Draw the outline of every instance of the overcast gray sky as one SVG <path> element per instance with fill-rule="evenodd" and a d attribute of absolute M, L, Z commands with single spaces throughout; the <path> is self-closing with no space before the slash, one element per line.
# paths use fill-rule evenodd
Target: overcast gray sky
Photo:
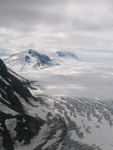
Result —
<path fill-rule="evenodd" d="M 6 53 L 12 52 L 11 53 L 25 49 L 31 48 L 41 50 L 53 50 L 60 49 L 60 50 L 64 49 L 75 50 L 79 54 L 89 54 L 92 50 L 92 54 L 96 49 L 96 55 L 104 50 L 103 56 L 111 57 L 113 48 L 113 0 L 0 0 L 0 49 L 1 53 L 8 52 Z M 109 53 L 105 55 L 108 51 Z"/>

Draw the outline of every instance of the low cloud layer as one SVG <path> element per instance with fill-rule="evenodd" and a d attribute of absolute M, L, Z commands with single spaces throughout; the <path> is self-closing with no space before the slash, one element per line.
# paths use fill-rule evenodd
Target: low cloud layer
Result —
<path fill-rule="evenodd" d="M 113 2 L 112 0 L 100 0 L 102 1 L 94 0 L 37 0 L 0 0 L 0 48 L 9 49 L 10 52 L 21 51 L 19 50 L 30 48 L 49 50 L 52 49 L 77 49 L 81 48 L 93 50 L 96 49 L 96 50 L 105 49 L 112 50 L 113 48 Z"/>

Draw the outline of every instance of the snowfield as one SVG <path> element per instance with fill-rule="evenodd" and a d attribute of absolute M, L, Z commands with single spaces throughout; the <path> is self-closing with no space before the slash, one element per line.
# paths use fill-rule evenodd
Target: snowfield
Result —
<path fill-rule="evenodd" d="M 95 99 L 79 98 L 73 99 L 61 97 L 55 97 L 57 98 L 41 95 L 36 98 L 42 97 L 43 101 L 43 106 L 41 103 L 38 108 L 36 107 L 32 107 L 28 109 L 29 113 L 33 116 L 40 114 L 40 117 L 44 118 L 47 120 L 46 124 L 42 127 L 39 133 L 39 135 L 34 138 L 29 145 L 23 146 L 17 144 L 17 147 L 15 147 L 15 150 L 36 150 L 40 149 L 40 144 L 41 146 L 41 150 L 77 150 L 75 149 L 82 150 L 112 150 L 113 148 L 112 140 L 113 138 L 113 101 L 108 100 L 110 101 L 109 102 L 104 99 Z M 43 112 L 43 114 L 42 115 L 39 113 Z M 63 137 L 63 142 L 62 140 Z"/>
<path fill-rule="evenodd" d="M 86 98 L 94 97 L 107 98 L 112 98 L 113 96 L 113 91 L 112 93 L 113 85 L 113 62 L 87 62 L 79 61 L 72 59 L 61 59 L 60 65 L 43 69 L 33 70 L 28 70 L 18 71 L 17 73 L 30 80 L 30 81 L 34 81 L 34 85 L 38 90 L 39 91 L 35 91 L 35 95 L 37 92 L 54 96 L 62 96 L 75 98 L 76 97 L 88 97 Z"/>

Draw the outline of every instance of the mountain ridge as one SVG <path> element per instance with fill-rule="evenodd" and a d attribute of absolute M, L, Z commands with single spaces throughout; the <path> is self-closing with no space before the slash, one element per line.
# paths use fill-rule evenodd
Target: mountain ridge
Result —
<path fill-rule="evenodd" d="M 57 51 L 52 55 L 55 56 L 63 58 L 71 58 L 76 60 L 80 60 L 78 56 L 74 53 L 69 51 Z"/>
<path fill-rule="evenodd" d="M 38 69 L 39 67 L 42 68 L 48 67 L 53 65 L 52 62 L 52 61 L 48 56 L 37 52 L 37 51 L 30 49 L 28 50 L 26 50 L 19 53 L 14 54 L 5 59 L 4 58 L 4 62 L 8 65 L 9 68 L 16 70 L 31 69 Z"/>
<path fill-rule="evenodd" d="M 8 68 L 5 65 L 1 59 L 0 60 L 0 149 L 3 149 L 3 147 L 6 149 L 14 150 L 14 143 L 17 143 L 17 140 L 20 144 L 23 140 L 24 142 L 24 144 L 28 144 L 33 137 L 34 136 L 37 134 L 38 134 L 40 127 L 43 125 L 44 121 L 38 117 L 37 118 L 37 119 L 29 115 L 24 108 L 26 106 L 23 104 L 32 105 L 32 101 L 35 101 L 35 99 L 31 94 L 29 91 L 22 82 L 9 72 Z M 32 131 L 35 129 L 36 133 Z M 2 142 L 2 146 L 1 144 Z"/>

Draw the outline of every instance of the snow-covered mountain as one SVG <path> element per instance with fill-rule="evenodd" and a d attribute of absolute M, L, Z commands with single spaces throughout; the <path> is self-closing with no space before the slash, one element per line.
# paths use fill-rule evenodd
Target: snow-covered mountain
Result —
<path fill-rule="evenodd" d="M 49 109 L 51 102 L 47 96 L 44 101 L 41 97 L 33 97 L 26 86 L 28 86 L 30 82 L 21 77 L 16 74 L 7 68 L 1 59 L 0 60 L 0 150 L 40 150 L 43 148 L 45 150 L 49 149 L 52 150 L 59 145 L 63 141 L 65 130 L 64 122 L 62 121 L 57 117 L 56 118 L 50 107 Z M 48 143 L 49 141 L 50 139 L 50 143 Z M 43 102 L 46 101 L 47 103 Z"/>
<path fill-rule="evenodd" d="M 23 51 L 19 53 L 17 53 L 5 59 L 4 58 L 4 62 L 8 65 L 9 68 L 16 70 L 31 69 L 36 69 L 40 67 L 43 68 L 53 65 L 53 62 L 52 61 L 47 55 L 41 54 L 34 50 L 30 49 L 29 50 Z"/>
<path fill-rule="evenodd" d="M 52 55 L 60 58 L 72 58 L 78 60 L 79 60 L 78 56 L 73 53 L 74 52 L 64 51 L 57 51 Z"/>
<path fill-rule="evenodd" d="M 28 87 L 32 92 L 37 89 L 30 88 L 30 84 L 29 81 L 16 74 L 10 70 L 6 67 L 2 60 L 0 60 L 0 150 L 78 150 L 112 150 L 113 148 L 112 142 L 113 136 L 113 100 L 109 100 L 96 98 L 89 98 L 91 99 L 83 98 L 53 97 L 45 95 L 38 95 L 38 91 L 34 98 L 27 88 Z"/>

